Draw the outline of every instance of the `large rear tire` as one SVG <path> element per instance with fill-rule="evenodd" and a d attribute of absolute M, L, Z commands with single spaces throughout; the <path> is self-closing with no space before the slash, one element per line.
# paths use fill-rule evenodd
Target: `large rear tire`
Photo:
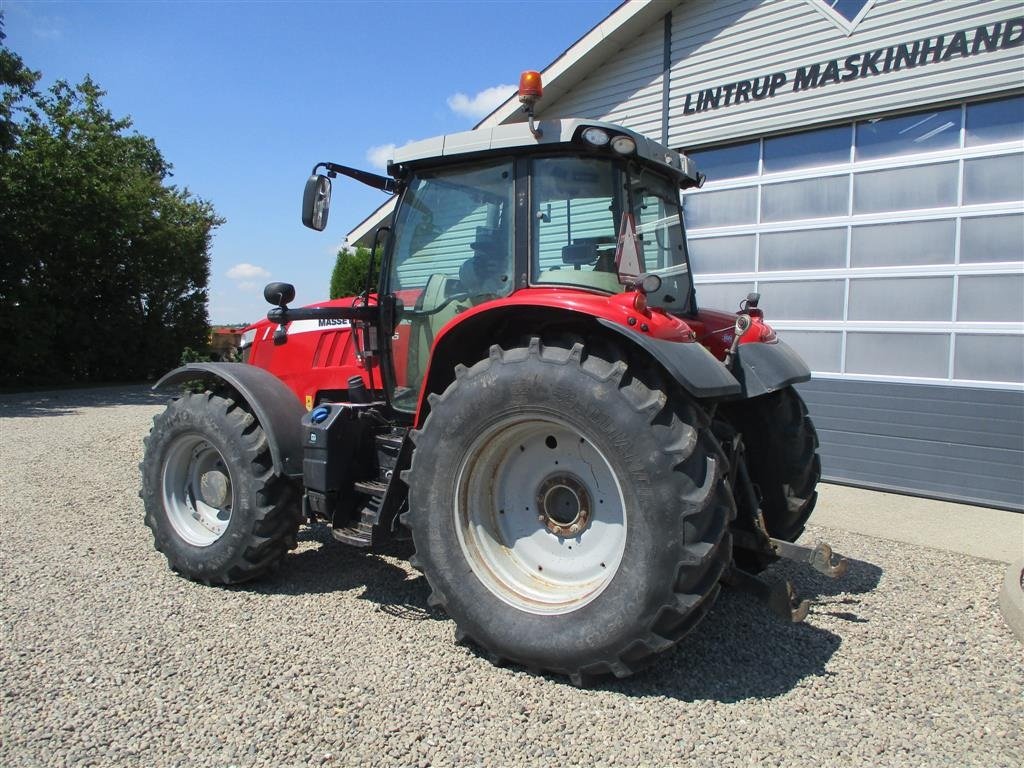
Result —
<path fill-rule="evenodd" d="M 163 413 L 156 416 L 145 445 L 140 496 L 145 504 L 145 523 L 153 532 L 155 548 L 165 555 L 171 568 L 188 578 L 210 584 L 233 584 L 257 578 L 278 565 L 288 550 L 294 549 L 301 516 L 294 485 L 274 473 L 266 434 L 246 406 L 230 397 L 207 393 L 187 393 L 171 402 Z"/>
<path fill-rule="evenodd" d="M 733 426 L 742 433 L 746 449 L 745 456 L 751 479 L 759 493 L 761 509 L 767 530 L 772 537 L 792 542 L 800 536 L 815 506 L 817 498 L 816 487 L 821 474 L 818 437 L 803 400 L 791 386 L 732 406 Z"/>
<path fill-rule="evenodd" d="M 582 344 L 553 348 L 533 339 L 529 346 L 506 350 L 492 346 L 489 358 L 463 369 L 441 397 L 431 396 L 431 411 L 421 430 L 412 434 L 416 445 L 410 471 L 410 512 L 403 518 L 412 531 L 416 552 L 413 563 L 422 569 L 431 587 L 431 604 L 444 608 L 456 623 L 458 636 L 471 638 L 496 660 L 510 660 L 532 669 L 568 675 L 577 684 L 609 674 L 625 678 L 674 645 L 706 614 L 719 592 L 718 580 L 732 557 L 728 525 L 736 510 L 725 481 L 725 460 L 704 413 L 683 395 L 672 395 L 639 377 L 622 362 L 587 354 Z"/>

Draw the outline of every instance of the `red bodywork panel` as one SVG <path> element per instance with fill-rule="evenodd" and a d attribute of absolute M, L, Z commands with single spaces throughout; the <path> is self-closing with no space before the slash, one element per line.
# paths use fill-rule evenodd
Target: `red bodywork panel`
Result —
<path fill-rule="evenodd" d="M 359 375 L 369 389 L 380 390 L 383 385 L 377 361 L 371 358 L 369 367 L 359 355 L 352 327 L 348 321 L 303 320 L 289 323 L 286 343 L 277 346 L 272 339 L 277 326 L 262 319 L 245 330 L 255 330 L 255 337 L 247 352 L 247 362 L 267 370 L 282 380 L 308 409 L 317 403 L 321 392 L 347 390 L 349 377 Z M 518 290 L 507 297 L 487 302 L 459 313 L 434 337 L 434 347 L 456 327 L 492 310 L 505 307 L 548 307 L 605 319 L 653 338 L 682 343 L 701 343 L 721 361 L 732 343 L 736 314 L 701 309 L 695 317 L 683 319 L 656 308 L 647 308 L 640 293 L 628 292 L 612 296 L 562 287 L 537 287 Z M 391 341 L 398 385 L 406 385 L 406 365 L 411 325 L 401 322 Z M 761 310 L 750 310 L 753 322 L 739 343 L 775 342 L 775 333 L 764 323 Z M 356 299 L 346 298 L 309 305 L 315 307 L 352 306 Z M 413 306 L 419 291 L 401 291 L 400 299 L 408 306 Z"/>
<path fill-rule="evenodd" d="M 255 330 L 255 336 L 245 358 L 248 363 L 265 369 L 279 378 L 292 390 L 308 410 L 315 404 L 318 393 L 328 390 L 345 390 L 350 377 L 358 375 L 362 377 L 366 386 L 378 389 L 383 385 L 375 362 L 370 370 L 358 356 L 352 326 L 348 321 L 301 320 L 287 324 L 287 342 L 275 345 L 273 337 L 278 326 L 264 319 L 247 328 L 246 332 Z M 314 307 L 352 307 L 356 299 L 344 298 L 308 305 Z"/>
<path fill-rule="evenodd" d="M 696 317 L 688 320 L 699 341 L 719 360 L 723 360 L 733 340 L 737 314 L 716 310 L 700 309 Z M 751 316 L 752 324 L 740 339 L 740 344 L 755 343 L 773 343 L 777 341 L 775 331 L 763 320 L 763 312 L 759 309 L 750 309 L 747 313 Z"/>

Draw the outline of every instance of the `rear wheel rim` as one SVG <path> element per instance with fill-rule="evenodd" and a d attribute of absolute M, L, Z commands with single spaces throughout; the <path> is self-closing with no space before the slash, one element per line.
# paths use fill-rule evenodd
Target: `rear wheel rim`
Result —
<path fill-rule="evenodd" d="M 178 436 L 168 447 L 162 474 L 162 488 L 164 507 L 173 530 L 188 544 L 199 547 L 211 546 L 224 535 L 230 522 L 234 499 L 233 485 L 230 472 L 220 451 L 201 435 L 191 433 Z"/>
<path fill-rule="evenodd" d="M 505 418 L 484 431 L 473 443 L 457 473 L 457 492 L 454 513 L 459 545 L 475 575 L 490 592 L 511 606 L 532 614 L 560 614 L 577 610 L 596 598 L 612 581 L 622 560 L 626 539 L 626 510 L 621 486 L 609 460 L 597 446 L 566 422 L 551 416 Z"/>

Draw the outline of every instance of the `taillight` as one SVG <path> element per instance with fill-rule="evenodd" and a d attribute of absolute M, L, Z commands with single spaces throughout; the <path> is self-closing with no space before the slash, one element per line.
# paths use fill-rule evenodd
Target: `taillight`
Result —
<path fill-rule="evenodd" d="M 777 340 L 777 335 L 773 328 L 764 322 L 758 317 L 753 317 L 745 315 L 739 315 L 740 318 L 746 317 L 747 321 L 744 325 L 747 327 L 741 331 L 739 322 L 737 325 L 737 331 L 740 338 L 740 343 L 773 342 Z"/>

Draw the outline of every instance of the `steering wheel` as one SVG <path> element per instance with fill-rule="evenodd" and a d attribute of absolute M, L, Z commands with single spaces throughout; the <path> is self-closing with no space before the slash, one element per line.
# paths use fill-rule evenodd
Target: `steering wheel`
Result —
<path fill-rule="evenodd" d="M 416 317 L 428 317 L 438 313 L 454 301 L 461 301 L 469 298 L 468 292 L 460 292 L 449 297 L 439 305 L 429 310 L 403 308 L 401 313 L 405 316 Z"/>

